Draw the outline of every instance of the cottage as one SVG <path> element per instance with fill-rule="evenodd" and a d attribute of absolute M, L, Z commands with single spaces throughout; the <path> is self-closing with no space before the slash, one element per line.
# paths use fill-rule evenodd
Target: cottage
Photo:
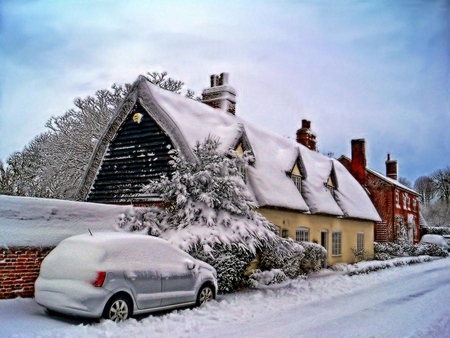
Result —
<path fill-rule="evenodd" d="M 78 199 L 100 203 L 127 204 L 141 204 L 158 203 L 160 197 L 142 193 L 141 186 L 150 180 L 156 179 L 163 173 L 170 175 L 171 171 L 169 150 L 176 148 L 188 161 L 195 161 L 192 149 L 197 142 L 203 142 L 208 136 L 219 137 L 221 144 L 220 151 L 235 150 L 239 153 L 250 151 L 255 160 L 246 167 L 241 169 L 245 183 L 252 197 L 259 206 L 258 211 L 279 228 L 279 235 L 301 241 L 317 242 L 328 249 L 328 264 L 353 261 L 352 248 L 365 249 L 369 254 L 373 254 L 373 223 L 381 220 L 365 191 L 340 162 L 322 155 L 299 143 L 266 130 L 236 116 L 236 91 L 228 84 L 228 74 L 224 73 L 219 76 L 211 76 L 211 87 L 203 91 L 203 103 L 192 100 L 154 86 L 142 76 L 138 78 L 99 142 L 89 164 L 78 193 Z M 308 133 L 311 147 L 315 146 L 315 134 L 306 127 L 297 134 Z"/>
<path fill-rule="evenodd" d="M 375 223 L 374 234 L 374 238 L 376 242 L 392 242 L 398 239 L 400 235 L 406 236 L 411 243 L 418 243 L 420 240 L 420 223 L 421 221 L 419 199 L 419 194 L 415 191 L 398 182 L 397 161 L 390 158 L 390 154 L 387 155 L 386 166 L 386 176 L 380 173 L 367 167 L 366 158 L 365 143 L 365 139 L 355 139 L 351 141 L 352 153 L 352 160 L 343 155 L 338 159 L 364 188 L 369 192 L 370 197 L 382 220 Z"/>

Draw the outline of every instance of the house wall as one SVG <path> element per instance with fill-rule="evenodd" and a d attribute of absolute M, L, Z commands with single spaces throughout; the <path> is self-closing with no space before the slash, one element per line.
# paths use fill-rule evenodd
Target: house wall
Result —
<path fill-rule="evenodd" d="M 304 214 L 291 211 L 263 208 L 257 210 L 271 222 L 280 228 L 280 236 L 283 230 L 288 230 L 288 237 L 295 239 L 297 228 L 302 227 L 308 228 L 310 233 L 309 238 L 311 242 L 316 242 L 321 244 L 321 232 L 327 229 L 327 239 L 328 243 L 327 248 L 328 253 L 327 260 L 328 265 L 332 265 L 338 263 L 354 263 L 354 256 L 350 248 L 356 248 L 357 244 L 357 234 L 360 232 L 364 233 L 364 248 L 369 255 L 373 257 L 374 251 L 373 247 L 374 237 L 374 221 L 355 220 L 340 218 L 329 216 Z M 342 237 L 342 255 L 333 257 L 331 248 L 332 242 L 332 231 L 341 231 Z"/>
<path fill-rule="evenodd" d="M 43 260 L 53 248 L 19 247 L 10 247 L 8 248 L 0 248 L 0 299 L 6 299 L 18 297 L 34 297 L 34 284 L 39 274 L 40 267 Z"/>

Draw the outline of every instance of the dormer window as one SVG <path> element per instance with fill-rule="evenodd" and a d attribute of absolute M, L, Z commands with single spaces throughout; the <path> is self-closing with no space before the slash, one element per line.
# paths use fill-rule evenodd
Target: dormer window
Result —
<path fill-rule="evenodd" d="M 244 183 L 247 183 L 247 169 L 245 165 L 244 164 L 240 164 L 239 166 L 238 164 L 238 170 L 241 175 L 243 179 Z"/>
<path fill-rule="evenodd" d="M 326 185 L 327 187 L 334 196 L 334 191 L 336 187 L 335 186 L 331 177 L 332 176 L 330 176 L 327 181 Z"/>
<path fill-rule="evenodd" d="M 297 164 L 295 164 L 294 167 L 291 172 L 291 178 L 300 193 L 302 190 L 302 176 Z"/>

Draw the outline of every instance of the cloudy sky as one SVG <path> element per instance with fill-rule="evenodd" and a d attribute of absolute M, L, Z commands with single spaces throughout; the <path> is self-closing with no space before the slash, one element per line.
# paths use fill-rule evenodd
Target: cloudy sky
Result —
<path fill-rule="evenodd" d="M 450 164 L 450 101 L 449 97 L 450 51 L 450 2 L 445 0 L 359 1 L 355 0 L 238 1 L 142 1 L 0 0 L 0 158 L 4 162 L 12 152 L 20 150 L 37 135 L 45 130 L 44 124 L 52 115 L 59 116 L 73 106 L 73 99 L 94 94 L 96 90 L 134 81 L 138 75 L 151 71 L 168 71 L 170 76 L 182 80 L 199 95 L 209 84 L 209 75 L 230 72 L 230 83 L 237 91 L 237 115 L 293 139 L 303 118 L 310 119 L 317 135 L 319 151 L 350 156 L 350 140 L 356 138 L 366 138 L 369 166 L 384 173 L 387 153 L 399 161 L 399 174 L 413 182 L 418 177 Z"/>

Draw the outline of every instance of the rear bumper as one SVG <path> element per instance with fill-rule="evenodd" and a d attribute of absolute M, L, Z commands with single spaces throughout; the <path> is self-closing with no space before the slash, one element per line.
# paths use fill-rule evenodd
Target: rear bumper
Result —
<path fill-rule="evenodd" d="M 98 288 L 83 282 L 65 281 L 58 281 L 58 283 L 37 279 L 35 289 L 35 299 L 38 304 L 44 307 L 57 312 L 69 315 L 91 318 L 101 318 L 104 308 L 112 293 L 103 288 Z"/>

